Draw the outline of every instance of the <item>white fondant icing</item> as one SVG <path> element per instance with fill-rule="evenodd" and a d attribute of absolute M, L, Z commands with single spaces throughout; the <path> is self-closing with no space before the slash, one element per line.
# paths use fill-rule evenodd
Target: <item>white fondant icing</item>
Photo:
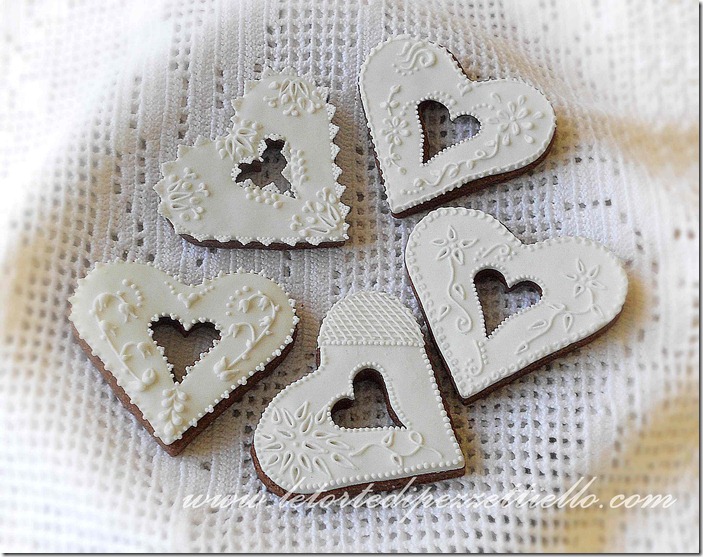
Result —
<path fill-rule="evenodd" d="M 223 399 L 229 397 L 255 373 L 263 370 L 291 342 L 298 319 L 295 313 L 295 303 L 279 285 L 261 275 L 242 272 L 223 274 L 198 286 L 185 285 L 163 272 L 147 264 L 116 262 L 109 264 L 98 264 L 79 284 L 71 300 L 71 320 L 80 336 L 113 376 L 152 427 L 156 436 L 165 444 L 171 444 Z M 220 340 L 193 365 L 187 368 L 184 379 L 177 384 L 162 349 L 151 337 L 150 324 L 163 316 L 180 321 L 186 330 L 201 322 L 212 322 L 221 334 Z"/>
<path fill-rule="evenodd" d="M 266 409 L 254 434 L 254 448 L 263 473 L 286 492 L 310 494 L 366 484 L 459 470 L 464 467 L 463 454 L 456 440 L 424 348 L 424 341 L 419 326 L 409 311 L 395 298 L 380 292 L 362 292 L 348 297 L 335 304 L 323 321 L 319 336 L 320 365 L 317 370 L 292 384 L 278 394 Z M 403 426 L 350 429 L 338 426 L 332 420 L 331 409 L 340 399 L 353 398 L 353 379 L 362 369 L 375 369 L 384 380 L 390 404 Z"/>
<path fill-rule="evenodd" d="M 627 277 L 619 260 L 602 246 L 590 240 L 577 237 L 564 237 L 528 245 L 523 244 L 496 219 L 483 212 L 461 208 L 441 208 L 430 213 L 417 224 L 409 238 L 405 253 L 406 266 L 435 340 L 461 397 L 468 399 L 495 383 L 562 349 L 594 334 L 616 318 L 622 309 L 627 291 Z M 483 315 L 474 282 L 476 274 L 485 269 L 500 271 L 509 287 L 523 281 L 534 282 L 541 290 L 541 299 L 537 304 L 509 317 L 487 337 Z"/>
<path fill-rule="evenodd" d="M 511 80 L 497 80 L 474 82 L 468 79 L 457 62 L 445 48 L 424 40 L 403 36 L 388 40 L 374 48 L 363 65 L 359 79 L 362 100 L 392 213 L 402 213 L 472 181 L 522 168 L 537 160 L 548 148 L 556 127 L 553 108 L 542 93 L 524 83 Z M 423 132 L 417 106 L 427 99 L 445 104 L 452 119 L 465 115 L 473 115 L 480 123 L 479 133 L 438 153 L 427 162 L 423 162 Z"/>
<path fill-rule="evenodd" d="M 266 70 L 261 80 L 248 82 L 245 87 L 245 95 L 232 102 L 235 109 L 230 133 L 213 141 L 200 137 L 193 147 L 179 146 L 177 160 L 162 164 L 163 179 L 154 186 L 161 199 L 158 211 L 172 223 L 177 233 L 203 241 L 274 244 L 305 247 L 322 243 L 339 243 L 348 239 L 345 218 L 350 209 L 339 200 L 345 188 L 336 181 L 342 171 L 334 162 L 339 149 L 333 142 L 338 129 L 331 121 L 336 108 L 327 103 L 328 90 L 288 71 L 279 74 Z M 273 182 L 262 188 L 247 180 L 240 184 L 236 181 L 242 164 L 262 159 L 267 139 L 285 141 L 282 152 L 288 163 L 282 173 L 291 185 L 291 190 L 281 193 Z"/>

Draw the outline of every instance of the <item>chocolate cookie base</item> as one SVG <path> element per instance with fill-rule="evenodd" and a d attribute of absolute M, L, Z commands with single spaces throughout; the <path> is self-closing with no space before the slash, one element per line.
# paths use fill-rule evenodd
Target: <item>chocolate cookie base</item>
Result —
<path fill-rule="evenodd" d="M 294 245 L 290 245 L 285 243 L 276 242 L 266 245 L 259 242 L 249 242 L 244 244 L 236 240 L 224 242 L 220 242 L 216 240 L 199 240 L 186 234 L 180 234 L 179 236 L 190 243 L 199 246 L 208 248 L 231 249 L 245 249 L 282 250 L 296 250 L 326 248 L 339 247 L 343 245 L 347 240 L 336 242 L 322 242 L 316 245 L 302 242 Z"/>

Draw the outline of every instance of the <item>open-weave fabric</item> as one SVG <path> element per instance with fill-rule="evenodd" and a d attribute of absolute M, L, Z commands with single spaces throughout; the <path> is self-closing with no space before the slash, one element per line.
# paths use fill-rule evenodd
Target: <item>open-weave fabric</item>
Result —
<path fill-rule="evenodd" d="M 0 18 L 0 174 L 3 197 L 0 237 L 3 279 L 0 312 L 0 550 L 120 550 L 221 551 L 250 550 L 385 551 L 698 550 L 698 205 L 696 144 L 698 131 L 698 8 L 695 2 L 533 0 L 276 2 L 118 1 L 5 3 Z M 625 261 L 631 289 L 621 319 L 605 336 L 466 407 L 460 403 L 442 369 L 439 374 L 468 464 L 465 476 L 433 485 L 432 495 L 507 493 L 517 483 L 560 495 L 582 477 L 598 477 L 589 490 L 604 501 L 617 494 L 671 493 L 677 500 L 669 509 L 547 508 L 417 508 L 405 519 L 403 509 L 310 508 L 285 504 L 269 493 L 257 508 L 183 509 L 183 496 L 263 493 L 249 454 L 254 427 L 266 405 L 281 388 L 313 369 L 319 323 L 329 307 L 352 290 L 377 289 L 399 296 L 421 318 L 401 262 L 408 233 L 423 213 L 399 221 L 390 215 L 375 165 L 356 84 L 359 68 L 373 45 L 400 32 L 429 38 L 450 48 L 474 79 L 516 77 L 540 88 L 554 104 L 558 122 L 556 142 L 545 162 L 529 174 L 461 197 L 449 204 L 481 209 L 497 217 L 526 243 L 576 233 L 603 243 Z M 203 433 L 179 458 L 168 457 L 124 409 L 71 336 L 66 303 L 77 282 L 96 262 L 116 259 L 148 261 L 192 284 L 240 266 L 268 273 L 298 299 L 302 321 L 295 347 L 283 364 Z M 234 112 L 230 102 L 266 67 L 296 69 L 330 88 L 341 150 L 337 158 L 350 215 L 350 241 L 341 248 L 296 251 L 222 250 L 195 247 L 180 239 L 156 210 L 160 163 L 175 158 L 177 146 L 224 133 Z M 514 309 L 534 294 L 524 294 L 489 308 L 488 313 Z"/>

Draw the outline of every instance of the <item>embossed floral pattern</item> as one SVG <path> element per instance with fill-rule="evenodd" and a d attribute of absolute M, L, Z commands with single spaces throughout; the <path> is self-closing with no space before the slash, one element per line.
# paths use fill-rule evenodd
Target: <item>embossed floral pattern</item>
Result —
<path fill-rule="evenodd" d="M 372 447 L 383 449 L 388 455 L 394 464 L 400 467 L 404 465 L 404 459 L 413 455 L 422 449 L 426 449 L 431 451 L 441 458 L 442 454 L 434 448 L 425 445 L 423 436 L 418 431 L 408 431 L 404 428 L 400 429 L 391 429 L 385 434 L 380 443 L 368 443 L 349 455 L 353 457 L 360 455 Z M 402 453 L 395 449 L 394 446 L 399 431 L 407 432 L 407 441 L 411 444 L 411 448 L 408 452 Z"/>
<path fill-rule="evenodd" d="M 441 453 L 435 449 L 426 445 L 421 434 L 416 431 L 409 431 L 404 428 L 391 428 L 379 442 L 367 443 L 356 449 L 344 441 L 340 432 L 329 426 L 328 407 L 324 406 L 314 413 L 310 409 L 310 403 L 306 401 L 294 412 L 275 406 L 271 406 L 272 433 L 259 433 L 262 443 L 257 446 L 265 456 L 263 462 L 265 466 L 277 468 L 280 475 L 287 475 L 292 482 L 296 483 L 302 479 L 305 473 L 323 472 L 329 479 L 333 478 L 332 469 L 336 466 L 348 469 L 358 469 L 352 460 L 373 448 L 382 449 L 396 466 L 403 466 L 405 458 L 412 456 L 422 449 L 430 450 L 441 458 Z M 409 451 L 401 452 L 394 447 L 400 431 L 407 433 L 404 437 L 410 445 Z"/>
<path fill-rule="evenodd" d="M 283 115 L 298 116 L 303 112 L 314 113 L 325 105 L 325 100 L 319 88 L 313 86 L 305 81 L 289 77 L 283 79 L 274 81 L 270 83 L 269 88 L 275 91 L 275 95 L 271 96 L 265 97 L 266 102 L 272 107 L 279 107 L 283 109 Z"/>
<path fill-rule="evenodd" d="M 284 246 L 316 246 L 321 243 L 340 244 L 348 239 L 346 217 L 350 208 L 338 201 L 335 206 L 323 208 L 318 216 L 310 221 L 317 208 L 315 204 L 304 209 L 307 202 L 322 202 L 318 193 L 326 186 L 339 197 L 345 188 L 339 182 L 341 168 L 334 163 L 340 149 L 334 142 L 340 128 L 332 122 L 336 107 L 327 102 L 328 90 L 305 77 L 297 76 L 289 68 L 280 73 L 266 69 L 259 80 L 246 82 L 244 95 L 232 100 L 234 111 L 230 127 L 213 140 L 199 135 L 192 146 L 179 145 L 177 160 L 164 162 L 161 167 L 164 177 L 153 186 L 161 199 L 157 209 L 173 226 L 176 233 L 193 243 L 218 246 L 236 243 L 248 247 L 263 245 L 278 249 Z M 279 154 L 286 160 L 281 169 Z M 296 214 L 294 232 L 291 225 Z"/>
<path fill-rule="evenodd" d="M 492 93 L 491 97 L 500 106 L 495 109 L 495 116 L 487 117 L 486 122 L 496 126 L 497 134 L 484 142 L 483 147 L 476 150 L 473 157 L 456 163 L 450 162 L 440 169 L 431 172 L 432 180 L 422 177 L 415 178 L 412 189 L 405 189 L 401 191 L 406 194 L 411 194 L 417 191 L 421 191 L 427 187 L 441 187 L 447 181 L 458 177 L 463 166 L 467 170 L 473 169 L 477 162 L 494 158 L 502 148 L 511 146 L 513 137 L 521 136 L 527 143 L 534 143 L 534 137 L 527 132 L 535 127 L 534 119 L 542 118 L 543 114 L 539 111 L 531 113 L 529 108 L 525 106 L 527 98 L 522 94 L 514 101 L 509 101 L 503 105 L 501 97 L 496 93 Z"/>
<path fill-rule="evenodd" d="M 291 148 L 289 153 L 288 174 L 289 174 L 288 179 L 293 189 L 304 182 L 308 181 L 307 168 L 303 150 Z"/>
<path fill-rule="evenodd" d="M 398 163 L 401 158 L 396 149 L 403 143 L 403 138 L 411 136 L 408 127 L 408 122 L 401 118 L 401 116 L 395 114 L 400 105 L 399 101 L 394 98 L 400 91 L 400 85 L 393 85 L 390 90 L 387 100 L 380 103 L 381 108 L 386 110 L 388 117 L 383 119 L 383 123 L 386 127 L 381 130 L 381 134 L 385 137 L 389 145 L 388 156 L 384 158 L 385 164 L 389 166 L 395 166 L 401 174 L 406 174 L 406 169 Z"/>
<path fill-rule="evenodd" d="M 173 212 L 179 214 L 181 219 L 185 221 L 200 219 L 204 209 L 201 205 L 204 199 L 209 196 L 209 191 L 204 183 L 197 183 L 198 177 L 190 168 L 185 167 L 183 177 L 172 175 L 167 176 L 166 197 L 168 205 Z"/>
<path fill-rule="evenodd" d="M 537 331 L 531 338 L 520 343 L 515 353 L 520 354 L 528 349 L 531 342 L 547 333 L 560 316 L 564 332 L 570 332 L 577 316 L 593 313 L 602 319 L 603 313 L 601 308 L 596 302 L 594 291 L 608 289 L 596 279 L 601 268 L 597 264 L 590 268 L 585 265 L 581 259 L 576 258 L 576 273 L 564 273 L 565 277 L 574 283 L 573 295 L 575 300 L 586 294 L 588 302 L 578 310 L 561 303 L 547 303 L 548 307 L 555 312 L 547 319 L 540 319 L 534 322 L 528 327 L 528 331 Z"/>
<path fill-rule="evenodd" d="M 324 427 L 328 421 L 328 409 L 325 405 L 315 413 L 311 412 L 309 402 L 304 402 L 293 414 L 285 408 L 270 407 L 272 422 L 274 426 L 271 433 L 259 433 L 262 443 L 256 447 L 263 453 L 262 458 L 265 466 L 277 469 L 280 475 L 287 475 L 293 483 L 300 481 L 304 473 L 323 472 L 327 477 L 332 478 L 330 467 L 338 466 L 343 468 L 352 469 L 357 468 L 349 458 L 352 447 L 342 440 L 340 435 Z"/>
<path fill-rule="evenodd" d="M 507 146 L 511 144 L 511 138 L 522 135 L 523 139 L 528 143 L 534 143 L 534 138 L 527 132 L 534 128 L 533 118 L 540 119 L 543 113 L 539 112 L 531 113 L 529 108 L 525 106 L 527 98 L 523 95 L 519 95 L 516 101 L 508 101 L 504 107 L 496 110 L 496 116 L 487 119 L 488 123 L 497 125 L 500 141 L 502 145 Z M 492 96 L 498 102 L 502 102 L 500 96 L 494 93 Z"/>
<path fill-rule="evenodd" d="M 456 306 L 462 314 L 456 321 L 456 326 L 459 331 L 466 334 L 472 329 L 473 321 L 463 302 L 467 299 L 467 292 L 464 286 L 456 280 L 456 271 L 455 264 L 463 265 L 465 261 L 464 250 L 469 249 L 477 243 L 479 239 L 467 238 L 469 239 L 460 238 L 453 226 L 449 225 L 444 238 L 436 238 L 432 240 L 432 244 L 441 247 L 436 256 L 437 261 L 447 260 L 449 262 L 450 274 L 447 290 L 447 296 Z M 440 311 L 441 319 L 449 310 L 449 306 L 441 306 Z"/>
<path fill-rule="evenodd" d="M 232 118 L 233 126 L 231 133 L 224 137 L 216 140 L 216 147 L 221 158 L 223 159 L 227 157 L 234 160 L 240 160 L 252 157 L 256 155 L 256 149 L 262 127 L 259 123 L 249 120 L 238 121 L 236 117 Z"/>
<path fill-rule="evenodd" d="M 153 367 L 147 367 L 141 375 L 137 376 L 132 370 L 129 363 L 135 357 L 135 349 L 140 356 L 146 361 L 152 356 L 156 355 L 154 345 L 146 342 L 135 343 L 133 342 L 128 342 L 121 349 L 119 355 L 127 370 L 134 378 L 132 386 L 138 391 L 142 391 L 156 382 L 156 373 Z"/>
<path fill-rule="evenodd" d="M 244 313 L 249 313 L 253 308 L 265 313 L 256 324 L 245 322 L 233 323 L 224 333 L 236 339 L 244 331 L 247 335 L 243 351 L 238 355 L 233 357 L 223 356 L 215 365 L 213 369 L 219 380 L 230 381 L 240 376 L 242 372 L 240 368 L 241 362 L 248 360 L 251 351 L 267 336 L 271 334 L 271 328 L 281 308 L 273 302 L 270 297 L 259 291 L 249 295 L 240 291 L 230 297 L 227 306 L 229 315 L 235 310 Z"/>
<path fill-rule="evenodd" d="M 132 378 L 131 387 L 138 391 L 143 391 L 153 384 L 157 378 L 153 367 L 149 366 L 139 376 L 132 368 L 131 363 L 138 354 L 146 363 L 155 353 L 155 347 L 153 343 L 145 342 L 127 342 L 119 348 L 115 345 L 118 330 L 120 325 L 110 314 L 110 308 L 115 307 L 122 323 L 137 319 L 137 310 L 142 306 L 143 296 L 140 289 L 131 281 L 126 280 L 122 283 L 128 290 L 121 290 L 115 293 L 108 292 L 99 294 L 93 302 L 91 311 L 97 322 L 98 326 L 110 348 L 118 357 L 125 372 Z M 129 300 L 127 292 L 130 292 L 134 301 Z"/>
<path fill-rule="evenodd" d="M 396 116 L 384 119 L 383 123 L 386 127 L 381 130 L 381 132 L 386 138 L 389 143 L 399 146 L 403 142 L 402 138 L 410 136 L 410 132 L 408 129 L 408 122 Z"/>
<path fill-rule="evenodd" d="M 449 225 L 446 238 L 433 239 L 432 243 L 437 246 L 441 246 L 436 258 L 439 261 L 444 259 L 450 257 L 460 265 L 464 264 L 464 250 L 469 248 L 477 243 L 478 239 L 460 239 L 457 234 L 455 229 Z"/>
<path fill-rule="evenodd" d="M 318 201 L 307 201 L 304 205 L 302 211 L 302 215 L 297 214 L 292 217 L 290 228 L 297 232 L 303 237 L 308 238 L 318 235 L 327 234 L 339 229 L 343 224 L 343 216 L 339 207 L 339 197 L 329 188 L 323 188 L 323 190 L 317 193 Z"/>
<path fill-rule="evenodd" d="M 585 292 L 592 294 L 594 290 L 604 290 L 605 286 L 596 279 L 597 278 L 600 268 L 597 264 L 588 270 L 581 259 L 577 259 L 576 262 L 577 273 L 565 273 L 566 278 L 567 278 L 575 283 L 573 293 L 574 297 L 578 297 Z"/>

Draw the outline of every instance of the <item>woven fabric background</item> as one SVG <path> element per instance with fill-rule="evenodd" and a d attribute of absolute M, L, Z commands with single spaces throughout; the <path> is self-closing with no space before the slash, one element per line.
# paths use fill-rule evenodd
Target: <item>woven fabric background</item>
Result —
<path fill-rule="evenodd" d="M 3 278 L 0 299 L 0 550 L 334 551 L 620 551 L 698 550 L 699 507 L 698 248 L 698 6 L 696 2 L 531 0 L 262 2 L 132 1 L 8 2 L 2 4 L 0 64 L 0 250 Z M 185 494 L 251 494 L 263 491 L 248 455 L 254 428 L 266 404 L 284 386 L 313 369 L 319 322 L 333 303 L 353 290 L 378 289 L 397 295 L 421 317 L 401 263 L 409 231 L 424 213 L 400 220 L 390 216 L 375 165 L 356 84 L 359 68 L 372 46 L 400 32 L 427 37 L 451 49 L 474 79 L 515 77 L 539 87 L 555 105 L 558 122 L 556 142 L 546 161 L 530 173 L 448 203 L 484 210 L 500 219 L 525 243 L 575 233 L 602 242 L 624 260 L 631 284 L 625 309 L 616 326 L 599 339 L 468 406 L 461 405 L 442 370 L 439 374 L 469 466 L 464 477 L 434 484 L 433 495 L 505 493 L 517 483 L 560 495 L 582 477 L 598 477 L 589 490 L 604 501 L 617 494 L 667 493 L 678 499 L 669 509 L 547 508 L 419 508 L 403 519 L 404 509 L 325 509 L 281 504 L 269 493 L 257 508 L 183 509 Z M 146 260 L 190 283 L 241 267 L 264 271 L 298 299 L 302 319 L 297 342 L 288 360 L 221 417 L 178 458 L 168 457 L 124 409 L 72 338 L 67 317 L 67 298 L 95 261 Z M 225 133 L 233 112 L 230 101 L 266 68 L 292 67 L 331 89 L 345 202 L 350 206 L 350 241 L 341 248 L 297 251 L 221 250 L 196 247 L 180 239 L 156 210 L 160 163 L 175 158 L 177 145 Z M 535 296 L 527 292 L 509 299 L 496 296 L 489 313 L 505 313 Z M 451 139 L 453 132 L 438 114 L 435 134 Z"/>

